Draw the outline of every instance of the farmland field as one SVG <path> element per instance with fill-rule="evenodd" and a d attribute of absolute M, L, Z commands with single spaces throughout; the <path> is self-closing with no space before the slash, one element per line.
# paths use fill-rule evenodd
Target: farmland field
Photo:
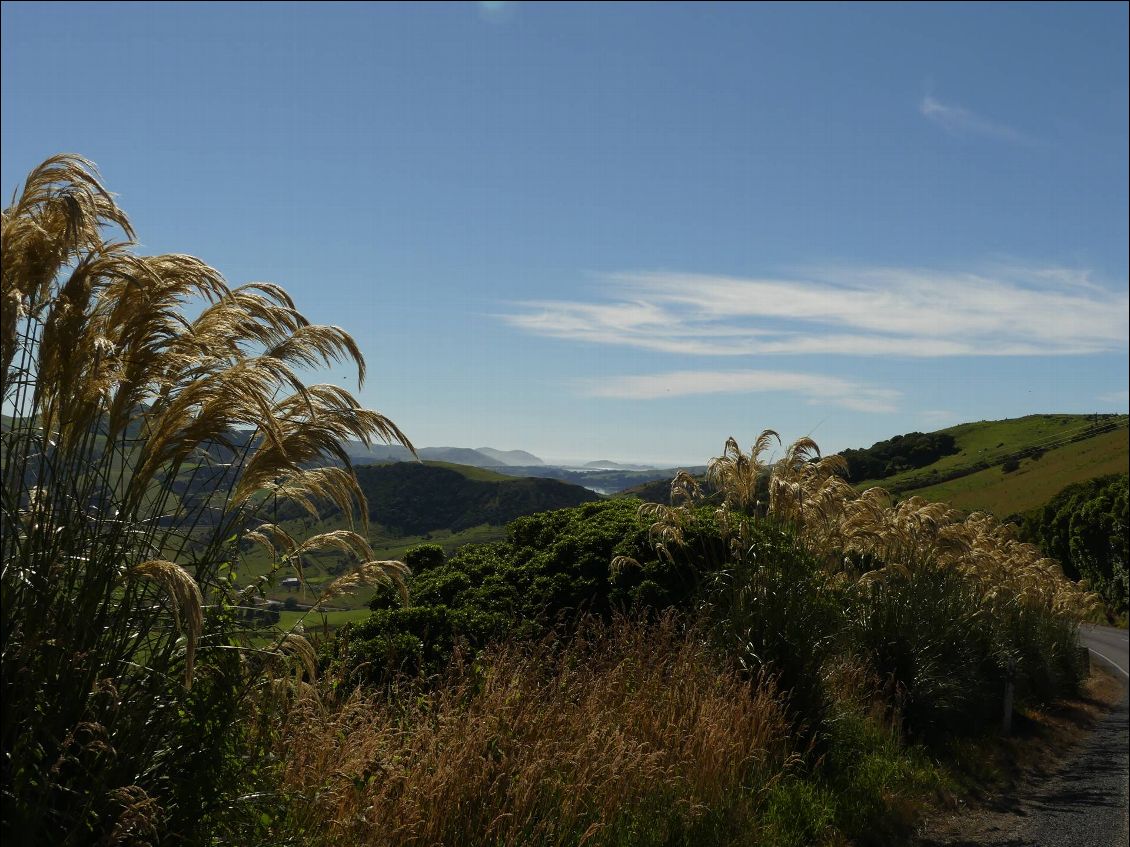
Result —
<path fill-rule="evenodd" d="M 938 484 L 922 488 L 903 491 L 900 496 L 917 495 L 933 501 L 944 501 L 965 511 L 988 511 L 1002 518 L 1042 506 L 1067 485 L 1109 474 L 1125 473 L 1130 465 L 1130 446 L 1125 427 L 1117 430 L 1048 451 L 1042 457 L 1023 459 L 1018 470 L 1005 474 L 999 465 Z"/>

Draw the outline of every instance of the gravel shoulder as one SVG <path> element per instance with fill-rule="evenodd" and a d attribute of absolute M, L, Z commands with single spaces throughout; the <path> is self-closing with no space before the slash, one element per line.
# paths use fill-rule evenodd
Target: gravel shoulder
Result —
<path fill-rule="evenodd" d="M 1016 767 L 1002 788 L 976 796 L 953 811 L 933 817 L 923 827 L 915 844 L 925 847 L 1125 847 L 1129 834 L 1127 814 L 1130 765 L 1128 729 L 1130 718 L 1127 679 L 1124 673 L 1125 633 L 1114 637 L 1111 630 L 1100 631 L 1096 640 L 1083 633 L 1084 642 L 1096 645 L 1100 655 L 1114 656 L 1113 666 L 1093 656 L 1094 673 L 1082 700 L 1059 707 L 1018 730 L 1022 737 L 1015 741 Z"/>

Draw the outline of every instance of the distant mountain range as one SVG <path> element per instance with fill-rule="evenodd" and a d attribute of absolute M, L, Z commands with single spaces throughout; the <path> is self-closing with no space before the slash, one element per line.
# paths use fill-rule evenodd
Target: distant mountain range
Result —
<path fill-rule="evenodd" d="M 445 462 L 489 469 L 506 468 L 521 468 L 527 470 L 538 467 L 556 467 L 579 471 L 593 470 L 642 471 L 661 470 L 658 465 L 624 463 L 603 459 L 580 464 L 549 464 L 537 456 L 524 450 L 501 450 L 489 447 L 472 448 L 458 447 L 424 447 L 417 450 L 419 460 Z M 373 462 L 406 461 L 413 459 L 412 454 L 405 448 L 398 445 L 375 445 L 367 447 L 357 441 L 347 445 L 347 453 L 355 463 Z"/>
<path fill-rule="evenodd" d="M 515 450 L 503 451 L 488 447 L 475 448 L 477 452 L 486 456 L 505 466 L 523 466 L 527 467 L 545 465 L 544 461 L 531 453 L 521 450 Z"/>
<path fill-rule="evenodd" d="M 417 455 L 421 460 L 444 462 L 482 468 L 498 468 L 516 464 L 517 462 L 503 460 L 512 453 L 528 457 L 533 462 L 522 462 L 537 465 L 542 464 L 541 460 L 523 451 L 497 451 L 490 448 L 475 449 L 458 447 L 425 447 L 417 449 Z M 404 447 L 397 445 L 375 445 L 367 447 L 358 442 L 350 442 L 346 449 L 351 460 L 356 464 L 410 461 L 414 460 L 412 453 Z"/>
<path fill-rule="evenodd" d="M 548 464 L 534 454 L 521 450 L 499 450 L 488 446 L 475 449 L 461 447 L 424 447 L 417 450 L 419 459 L 426 462 L 439 462 L 490 470 L 507 476 L 555 479 L 584 487 L 602 494 L 614 494 L 630 487 L 657 480 L 668 483 L 678 469 L 600 460 L 576 466 L 564 466 Z M 377 445 L 367 448 L 358 442 L 351 442 L 347 447 L 347 452 L 355 466 L 414 461 L 411 452 L 401 446 Z M 700 467 L 691 470 L 700 473 L 705 469 Z"/>

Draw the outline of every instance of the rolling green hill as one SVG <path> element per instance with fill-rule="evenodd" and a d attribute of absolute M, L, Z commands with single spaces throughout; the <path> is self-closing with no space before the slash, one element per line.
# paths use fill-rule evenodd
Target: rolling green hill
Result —
<path fill-rule="evenodd" d="M 407 550 L 422 542 L 438 544 L 450 553 L 468 544 L 480 544 L 505 539 L 505 525 L 518 517 L 569 507 L 603 499 L 589 490 L 552 479 L 522 479 L 496 473 L 492 470 L 439 462 L 396 462 L 356 467 L 357 478 L 368 502 L 370 524 L 367 536 L 377 558 L 403 559 Z M 317 524 L 299 513 L 296 507 L 288 507 L 276 517 L 283 528 L 298 538 L 347 526 L 341 514 L 327 508 Z M 309 553 L 304 556 L 306 577 L 312 585 L 321 586 L 349 568 L 351 559 L 334 549 Z M 252 579 L 267 572 L 271 565 L 263 550 L 256 545 L 245 546 L 241 569 L 245 579 Z M 356 608 L 367 602 L 372 591 L 364 590 L 356 595 L 343 598 L 335 605 Z M 277 585 L 268 594 L 272 599 L 283 600 L 291 594 Z"/>
<path fill-rule="evenodd" d="M 878 485 L 896 494 L 915 492 L 1004 464 L 1010 458 L 1020 461 L 1075 443 L 1081 442 L 1110 432 L 1121 431 L 1126 440 L 1127 415 L 1031 415 L 1021 418 L 965 423 L 939 431 L 952 435 L 956 442 L 957 451 L 921 468 L 912 469 L 880 479 L 865 480 L 859 483 L 860 489 Z"/>
<path fill-rule="evenodd" d="M 538 512 L 573 506 L 600 499 L 599 495 L 581 487 L 550 479 L 509 477 L 489 470 L 436 462 L 420 463 L 403 463 L 363 466 L 356 469 L 360 485 L 368 500 L 370 522 L 397 534 L 416 535 L 446 529 L 456 532 L 485 524 L 501 526 L 518 517 Z"/>
<path fill-rule="evenodd" d="M 1125 473 L 1130 465 L 1130 445 L 1127 428 L 1123 428 L 1048 450 L 1038 457 L 1021 458 L 1017 470 L 1005 473 L 1000 464 L 937 484 L 915 489 L 904 489 L 899 496 L 917 495 L 933 501 L 944 501 L 966 511 L 987 511 L 1003 518 L 1042 506 L 1066 486 L 1109 474 Z"/>
<path fill-rule="evenodd" d="M 965 423 L 938 432 L 953 436 L 956 451 L 922 467 L 908 469 L 885 478 L 865 480 L 856 485 L 861 490 L 877 485 L 900 497 L 919 495 L 929 500 L 944 501 L 966 511 L 988 511 L 1004 518 L 1043 505 L 1065 486 L 1108 474 L 1126 472 L 1130 461 L 1130 434 L 1126 415 L 1032 415 L 1023 418 Z M 639 485 L 622 493 L 651 502 L 668 503 L 669 482 L 665 480 Z M 1002 469 L 1010 459 L 1018 466 L 1007 473 Z M 898 441 L 897 437 L 880 445 Z"/>

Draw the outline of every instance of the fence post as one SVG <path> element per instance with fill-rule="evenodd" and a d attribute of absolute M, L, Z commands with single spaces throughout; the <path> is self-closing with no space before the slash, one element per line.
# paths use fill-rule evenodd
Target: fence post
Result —
<path fill-rule="evenodd" d="M 1084 646 L 1076 647 L 1076 653 L 1077 665 L 1081 678 L 1085 679 L 1089 676 L 1091 671 L 1090 652 L 1088 648 Z"/>
<path fill-rule="evenodd" d="M 1014 696 L 1014 684 L 1016 663 L 1014 659 L 1010 659 L 1008 663 L 1005 680 L 1003 710 L 1001 732 L 1002 736 L 1007 736 L 1011 734 L 1011 730 Z"/>

